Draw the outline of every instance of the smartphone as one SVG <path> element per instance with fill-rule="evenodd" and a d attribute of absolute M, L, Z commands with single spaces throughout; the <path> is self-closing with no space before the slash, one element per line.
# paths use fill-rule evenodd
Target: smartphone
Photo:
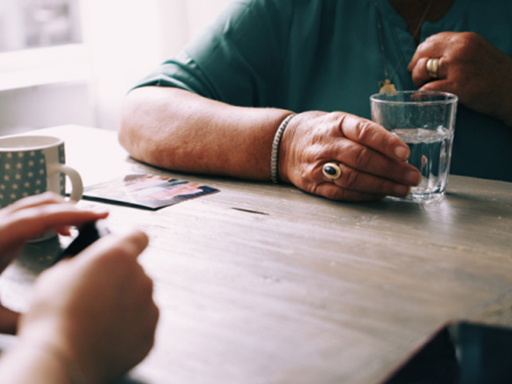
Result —
<path fill-rule="evenodd" d="M 99 221 L 87 223 L 80 227 L 78 236 L 56 257 L 53 263 L 54 264 L 63 259 L 75 256 L 101 237 L 106 235 L 111 232 Z"/>
<path fill-rule="evenodd" d="M 512 383 L 512 329 L 507 327 L 494 326 L 463 321 L 458 321 L 447 324 L 433 334 L 428 341 L 401 364 L 382 384 L 411 384 L 415 383 L 428 384 L 497 384 Z"/>

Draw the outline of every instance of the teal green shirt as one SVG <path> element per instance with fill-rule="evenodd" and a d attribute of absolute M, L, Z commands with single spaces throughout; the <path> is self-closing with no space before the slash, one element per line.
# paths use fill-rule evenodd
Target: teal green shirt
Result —
<path fill-rule="evenodd" d="M 285 108 L 299 113 L 306 110 L 343 111 L 370 118 L 369 96 L 379 91 L 378 83 L 385 78 L 384 63 L 377 25 L 377 11 L 373 0 L 238 0 L 230 2 L 215 22 L 193 41 L 176 57 L 164 63 L 137 86 L 168 86 L 182 88 L 209 98 L 240 106 Z M 512 131 L 502 123 L 492 118 L 459 106 L 451 170 L 455 174 L 512 181 Z M 421 30 L 420 41 L 441 31 L 472 31 L 481 35 L 502 51 L 512 57 L 512 0 L 456 0 L 449 12 L 436 24 L 425 22 Z M 407 29 L 406 22 L 394 9 L 387 0 L 378 0 L 387 70 L 390 75 L 397 68 L 393 82 L 399 90 L 416 89 L 407 68 L 416 48 Z"/>

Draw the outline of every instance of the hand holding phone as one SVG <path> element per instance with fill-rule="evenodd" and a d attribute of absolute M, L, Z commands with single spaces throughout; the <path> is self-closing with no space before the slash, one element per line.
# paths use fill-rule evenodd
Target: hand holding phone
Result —
<path fill-rule="evenodd" d="M 110 232 L 101 222 L 97 221 L 93 221 L 86 224 L 80 227 L 78 236 L 71 242 L 69 246 L 62 251 L 56 258 L 52 264 L 55 264 L 62 259 L 75 256 L 101 237 L 106 235 L 110 233 Z"/>

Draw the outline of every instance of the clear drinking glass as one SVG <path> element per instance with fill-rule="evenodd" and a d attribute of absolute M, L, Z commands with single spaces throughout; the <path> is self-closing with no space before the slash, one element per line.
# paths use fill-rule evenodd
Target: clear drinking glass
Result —
<path fill-rule="evenodd" d="M 413 187 L 405 200 L 423 201 L 441 198 L 444 194 L 447 186 L 454 134 L 457 103 L 457 96 L 449 93 L 428 91 L 400 91 L 376 94 L 370 96 L 372 116 L 373 121 L 378 123 L 397 136 L 408 145 L 411 151 L 411 155 L 408 162 L 420 170 L 422 177 L 422 181 L 417 187 Z"/>

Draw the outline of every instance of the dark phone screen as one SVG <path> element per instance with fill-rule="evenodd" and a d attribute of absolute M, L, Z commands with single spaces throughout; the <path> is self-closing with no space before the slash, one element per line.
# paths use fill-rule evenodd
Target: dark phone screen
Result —
<path fill-rule="evenodd" d="M 438 332 L 390 378 L 382 384 L 497 384 L 512 383 L 512 329 L 465 322 L 459 322 L 444 327 Z"/>
<path fill-rule="evenodd" d="M 53 260 L 53 264 L 55 264 L 62 259 L 75 256 L 101 237 L 106 235 L 111 232 L 100 222 L 91 222 L 84 225 L 79 229 L 79 233 L 77 237 L 73 240 L 69 246 L 65 249 Z"/>

